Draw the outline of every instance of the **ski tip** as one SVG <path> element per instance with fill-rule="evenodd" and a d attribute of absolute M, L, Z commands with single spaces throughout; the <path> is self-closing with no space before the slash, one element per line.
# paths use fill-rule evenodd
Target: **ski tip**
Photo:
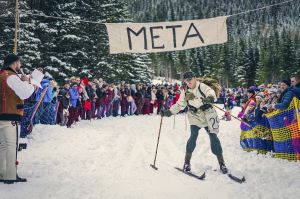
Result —
<path fill-rule="evenodd" d="M 206 175 L 205 171 L 201 176 L 199 176 L 200 181 L 201 180 L 205 180 L 206 176 Z"/>
<path fill-rule="evenodd" d="M 244 176 L 242 178 L 238 178 L 238 177 L 231 175 L 233 174 L 228 174 L 229 177 L 236 182 L 240 183 L 241 184 L 245 182 L 246 182 L 246 180 Z"/>
<path fill-rule="evenodd" d="M 243 181 L 241 182 L 245 182 L 246 180 L 244 176 L 241 180 Z"/>
<path fill-rule="evenodd" d="M 184 170 L 178 167 L 173 167 L 176 169 L 184 173 L 185 174 L 186 174 L 192 177 L 196 178 L 200 180 L 205 180 L 206 176 L 206 175 L 205 171 L 203 174 L 199 175 L 195 174 L 191 172 L 187 172 L 183 171 Z"/>

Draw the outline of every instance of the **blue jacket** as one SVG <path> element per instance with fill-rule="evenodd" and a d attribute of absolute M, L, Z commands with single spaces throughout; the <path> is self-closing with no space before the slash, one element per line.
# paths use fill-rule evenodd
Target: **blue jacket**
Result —
<path fill-rule="evenodd" d="M 294 94 L 292 91 L 292 88 L 289 88 L 283 95 L 283 97 L 281 99 L 275 106 L 276 109 L 284 110 L 288 108 L 292 100 L 293 100 Z"/>
<path fill-rule="evenodd" d="M 77 101 L 79 98 L 78 89 L 76 88 L 70 88 L 69 91 L 70 98 L 70 102 L 71 106 L 75 108 L 77 105 Z"/>
<path fill-rule="evenodd" d="M 45 79 L 43 79 L 41 83 L 42 88 L 39 88 L 36 92 L 36 96 L 35 100 L 38 101 L 40 100 L 38 99 L 40 99 L 43 92 L 48 85 L 48 89 L 44 97 L 43 102 L 51 103 L 49 102 L 51 102 L 53 98 L 52 91 L 53 93 L 53 89 L 51 85 L 50 84 L 49 80 Z"/>
<path fill-rule="evenodd" d="M 229 97 L 225 98 L 224 99 L 224 109 L 226 109 L 227 108 L 226 105 L 226 100 L 228 104 L 228 108 L 230 110 L 233 109 L 234 105 L 232 99 Z"/>
<path fill-rule="evenodd" d="M 294 87 L 291 89 L 292 91 L 299 100 L 300 98 L 300 86 L 299 85 L 295 87 Z"/>

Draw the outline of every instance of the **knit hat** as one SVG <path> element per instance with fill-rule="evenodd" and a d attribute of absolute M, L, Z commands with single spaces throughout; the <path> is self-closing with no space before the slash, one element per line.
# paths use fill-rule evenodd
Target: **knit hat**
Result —
<path fill-rule="evenodd" d="M 291 85 L 291 80 L 289 79 L 285 79 L 287 80 L 283 80 L 280 82 L 285 83 L 289 88 Z"/>
<path fill-rule="evenodd" d="M 248 93 L 255 94 L 255 93 L 254 89 L 248 89 L 247 93 L 248 91 Z"/>
<path fill-rule="evenodd" d="M 13 54 L 8 54 L 4 59 L 4 66 L 7 67 L 14 63 L 15 62 L 20 60 L 20 58 L 16 55 L 12 53 Z"/>
<path fill-rule="evenodd" d="M 186 71 L 183 75 L 183 80 L 185 81 L 186 80 L 190 80 L 195 77 L 195 74 L 193 72 L 189 71 L 187 73 Z"/>

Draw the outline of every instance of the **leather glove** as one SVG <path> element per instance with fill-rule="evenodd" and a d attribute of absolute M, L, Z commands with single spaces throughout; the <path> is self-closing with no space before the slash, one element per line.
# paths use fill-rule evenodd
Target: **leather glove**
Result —
<path fill-rule="evenodd" d="M 169 110 L 161 110 L 160 113 L 161 116 L 164 117 L 169 117 L 173 115 L 171 111 Z"/>
<path fill-rule="evenodd" d="M 215 99 L 214 98 L 213 96 L 209 96 L 203 99 L 203 103 L 206 104 L 213 103 Z"/>
<path fill-rule="evenodd" d="M 189 92 L 188 91 L 185 95 L 185 99 L 184 97 L 185 101 L 192 100 L 196 97 L 195 96 L 193 93 Z"/>
<path fill-rule="evenodd" d="M 207 109 L 212 108 L 212 105 L 210 104 L 202 104 L 204 105 L 200 106 L 200 108 L 202 111 L 206 111 Z"/>

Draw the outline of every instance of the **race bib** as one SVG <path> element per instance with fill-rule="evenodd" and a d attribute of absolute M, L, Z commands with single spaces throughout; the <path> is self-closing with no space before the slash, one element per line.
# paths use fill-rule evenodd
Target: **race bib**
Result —
<path fill-rule="evenodd" d="M 209 133 L 213 133 L 218 134 L 219 132 L 219 125 L 220 121 L 216 111 L 214 108 L 211 108 L 205 111 L 204 112 L 206 120 L 208 125 Z"/>

